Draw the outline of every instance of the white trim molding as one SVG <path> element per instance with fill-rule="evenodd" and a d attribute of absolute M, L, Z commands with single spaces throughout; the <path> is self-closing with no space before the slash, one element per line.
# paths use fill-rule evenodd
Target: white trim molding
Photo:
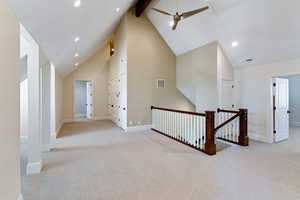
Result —
<path fill-rule="evenodd" d="M 108 116 L 96 116 L 96 118 L 95 116 L 93 120 L 99 121 L 100 120 L 110 120 L 110 117 Z"/>
<path fill-rule="evenodd" d="M 146 131 L 151 130 L 152 126 L 151 123 L 150 125 L 145 125 L 135 126 L 131 126 L 127 127 L 127 132 L 133 132 L 142 131 Z"/>
<path fill-rule="evenodd" d="M 20 194 L 18 198 L 18 200 L 24 200 L 24 199 L 22 194 Z"/>
<path fill-rule="evenodd" d="M 39 174 L 41 172 L 42 168 L 42 161 L 38 161 L 40 162 L 30 163 L 28 163 L 27 166 L 27 175 Z"/>
<path fill-rule="evenodd" d="M 41 152 L 43 153 L 50 152 L 51 148 L 51 144 L 45 144 L 41 146 Z M 51 140 L 51 138 L 49 139 Z M 50 142 L 51 142 L 52 141 L 50 141 Z"/>
<path fill-rule="evenodd" d="M 273 141 L 271 141 L 267 138 L 259 134 L 254 134 L 248 133 L 248 137 L 253 140 L 262 142 L 267 143 L 273 143 Z"/>
<path fill-rule="evenodd" d="M 86 114 L 82 113 L 80 114 L 75 114 L 75 118 L 82 118 L 86 117 Z"/>

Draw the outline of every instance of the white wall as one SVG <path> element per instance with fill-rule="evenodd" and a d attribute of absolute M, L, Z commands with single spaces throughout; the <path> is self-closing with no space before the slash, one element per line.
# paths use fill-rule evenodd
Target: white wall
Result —
<path fill-rule="evenodd" d="M 289 61 L 284 61 L 270 64 L 255 66 L 251 66 L 247 67 L 239 68 L 235 70 L 236 87 L 237 93 L 237 102 L 239 105 L 241 107 L 249 109 L 249 115 L 248 119 L 249 127 L 249 138 L 255 139 L 266 142 L 273 142 L 272 123 L 271 87 L 272 77 L 283 76 L 295 74 L 300 74 L 300 60 L 293 60 Z"/>
<path fill-rule="evenodd" d="M 291 111 L 290 118 L 290 125 L 293 126 L 300 126 L 300 75 L 294 75 L 296 76 L 292 76 L 288 77 L 289 81 L 289 106 L 290 106 L 289 110 Z"/>
<path fill-rule="evenodd" d="M 0 37 L 0 87 L 1 94 L 0 103 L 0 175 L 0 200 L 17 200 L 20 193 L 20 109 L 20 87 L 19 83 L 20 77 L 20 48 L 19 41 L 20 43 L 19 26 L 18 21 L 12 13 L 8 5 L 7 1 L 0 1 L 0 22 L 1 26 Z"/>
<path fill-rule="evenodd" d="M 28 139 L 28 79 L 24 79 L 20 84 L 20 135 L 22 139 Z"/>
<path fill-rule="evenodd" d="M 87 83 L 86 81 L 82 81 L 79 80 L 75 81 L 75 115 L 78 117 L 84 117 L 86 116 L 87 108 L 86 104 L 87 102 Z"/>
<path fill-rule="evenodd" d="M 203 112 L 209 110 L 215 110 L 222 105 L 222 99 L 225 99 L 222 96 L 222 85 L 224 80 L 229 81 L 233 81 L 234 79 L 233 67 L 224 53 L 222 49 L 217 42 L 214 42 L 178 56 L 177 57 L 177 85 L 178 89 L 196 105 L 197 112 Z"/>
<path fill-rule="evenodd" d="M 217 79 L 217 44 L 218 43 L 214 42 L 209 44 L 186 53 L 181 55 L 177 56 L 176 62 L 177 68 L 176 67 L 177 80 L 177 88 L 196 105 L 197 112 L 203 112 L 207 110 L 216 110 L 218 102 Z"/>
<path fill-rule="evenodd" d="M 49 61 L 40 66 L 41 76 L 41 138 L 41 146 L 42 152 L 47 152 L 51 149 L 50 145 L 51 133 L 51 66 Z"/>
<path fill-rule="evenodd" d="M 63 113 L 63 78 L 56 70 L 55 73 L 55 136 L 56 138 L 59 134 L 61 127 L 62 127 L 64 118 Z"/>

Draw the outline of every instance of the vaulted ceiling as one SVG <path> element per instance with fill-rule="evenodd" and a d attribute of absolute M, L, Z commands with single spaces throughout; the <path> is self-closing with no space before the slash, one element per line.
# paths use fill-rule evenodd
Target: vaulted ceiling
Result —
<path fill-rule="evenodd" d="M 72 71 L 76 68 L 75 63 L 83 61 L 93 54 L 97 49 L 108 37 L 114 30 L 123 14 L 135 3 L 135 0 L 81 0 L 81 7 L 74 7 L 73 5 L 76 0 L 9 0 L 11 6 L 19 18 L 21 22 L 28 30 L 39 44 L 48 58 L 53 62 L 59 72 L 65 75 Z M 81 39 L 75 44 L 74 40 L 77 36 Z M 116 8 L 120 8 L 119 12 L 117 12 Z M 78 57 L 74 56 L 78 53 Z"/>
<path fill-rule="evenodd" d="M 177 9 L 176 0 L 154 0 L 147 11 L 147 15 L 176 55 L 178 55 L 216 40 L 221 44 L 234 66 L 239 66 L 263 64 L 283 60 L 298 58 L 300 55 L 300 16 L 299 12 L 300 4 L 300 0 L 198 0 L 178 0 L 179 11 L 183 12 L 209 5 L 210 10 L 181 21 L 176 31 L 172 31 L 169 25 L 171 18 L 151 10 L 150 8 L 153 7 L 175 13 Z M 231 47 L 234 40 L 240 44 L 236 47 Z M 249 58 L 255 59 L 250 64 L 244 61 Z"/>
<path fill-rule="evenodd" d="M 180 12 L 188 11 L 208 5 L 210 9 L 202 13 L 181 21 L 176 31 L 172 31 L 169 23 L 172 18 L 153 11 L 150 7 L 155 7 L 173 13 L 177 11 L 176 0 L 152 0 L 146 14 L 175 54 L 178 55 L 217 40 L 221 45 L 234 66 L 254 65 L 274 62 L 274 61 L 291 59 L 299 57 L 300 47 L 300 17 L 298 9 L 300 5 L 300 0 L 182 0 L 178 0 L 178 8 Z M 76 9 L 73 5 L 76 0 L 8 0 L 23 24 L 32 34 L 48 57 L 62 74 L 67 74 L 76 68 L 75 63 L 83 61 L 93 54 L 115 29 L 121 17 L 131 6 L 135 4 L 137 0 L 82 0 L 82 5 Z M 250 64 L 244 61 L 249 58 L 255 59 Z M 240 44 L 236 47 L 231 47 L 234 41 Z M 73 42 L 76 37 L 80 38 L 78 43 Z M 119 13 L 115 10 L 120 7 Z M 79 57 L 75 57 L 78 52 Z"/>

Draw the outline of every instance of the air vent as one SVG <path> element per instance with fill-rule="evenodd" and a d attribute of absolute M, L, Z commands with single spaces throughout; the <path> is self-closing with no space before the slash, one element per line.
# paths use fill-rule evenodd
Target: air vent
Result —
<path fill-rule="evenodd" d="M 163 79 L 158 79 L 157 82 L 157 88 L 165 88 L 165 80 Z"/>

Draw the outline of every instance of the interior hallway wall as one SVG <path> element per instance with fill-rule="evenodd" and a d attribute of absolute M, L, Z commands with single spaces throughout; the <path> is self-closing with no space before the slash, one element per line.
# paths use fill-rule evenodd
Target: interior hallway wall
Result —
<path fill-rule="evenodd" d="M 196 106 L 197 112 L 204 112 L 207 110 L 216 110 L 218 106 L 218 85 L 217 50 L 218 46 L 217 42 L 214 42 L 193 50 L 178 56 L 176 61 L 177 79 L 177 86 L 181 92 L 190 99 Z"/>
<path fill-rule="evenodd" d="M 127 36 L 128 58 L 128 67 L 127 71 L 128 83 L 128 126 L 134 126 L 139 125 L 138 122 L 142 125 L 146 125 L 151 124 L 151 105 L 183 110 L 194 111 L 195 109 L 194 105 L 180 93 L 176 86 L 176 57 L 172 51 L 149 20 L 144 15 L 139 18 L 136 17 L 133 9 L 127 13 L 127 18 L 128 32 Z M 165 88 L 157 88 L 157 79 L 165 79 Z M 133 125 L 129 123 L 133 121 Z"/>
<path fill-rule="evenodd" d="M 63 124 L 64 117 L 63 114 L 63 108 L 64 110 L 63 103 L 63 78 L 55 69 L 55 137 L 57 137 L 61 128 Z"/>
<path fill-rule="evenodd" d="M 289 109 L 291 112 L 289 116 L 290 118 L 290 125 L 293 126 L 300 126 L 300 75 L 296 75 L 294 76 L 290 76 L 288 77 L 289 81 Z"/>
<path fill-rule="evenodd" d="M 63 97 L 63 103 L 64 121 L 74 120 L 74 86 L 75 80 L 91 80 L 93 84 L 93 89 L 94 97 L 93 101 L 94 105 L 94 119 L 108 119 L 108 72 L 107 63 L 110 57 L 109 52 L 109 46 L 107 45 L 99 49 L 94 55 L 84 62 L 74 71 L 63 79 L 63 88 L 64 92 Z"/>
<path fill-rule="evenodd" d="M 270 64 L 236 68 L 235 73 L 237 96 L 237 102 L 240 107 L 249 109 L 248 118 L 248 127 L 249 137 L 260 141 L 269 142 L 269 143 L 273 142 L 272 120 L 271 89 L 272 77 L 285 76 L 295 74 L 300 74 L 300 59 L 294 60 L 278 62 Z"/>
<path fill-rule="evenodd" d="M 0 1 L 0 22 L 1 26 L 0 37 L 0 87 L 1 94 L 0 103 L 0 147 L 0 200 L 17 200 L 20 194 L 20 99 L 20 87 L 19 83 L 20 79 L 20 30 L 18 21 L 10 9 L 7 1 Z"/>

